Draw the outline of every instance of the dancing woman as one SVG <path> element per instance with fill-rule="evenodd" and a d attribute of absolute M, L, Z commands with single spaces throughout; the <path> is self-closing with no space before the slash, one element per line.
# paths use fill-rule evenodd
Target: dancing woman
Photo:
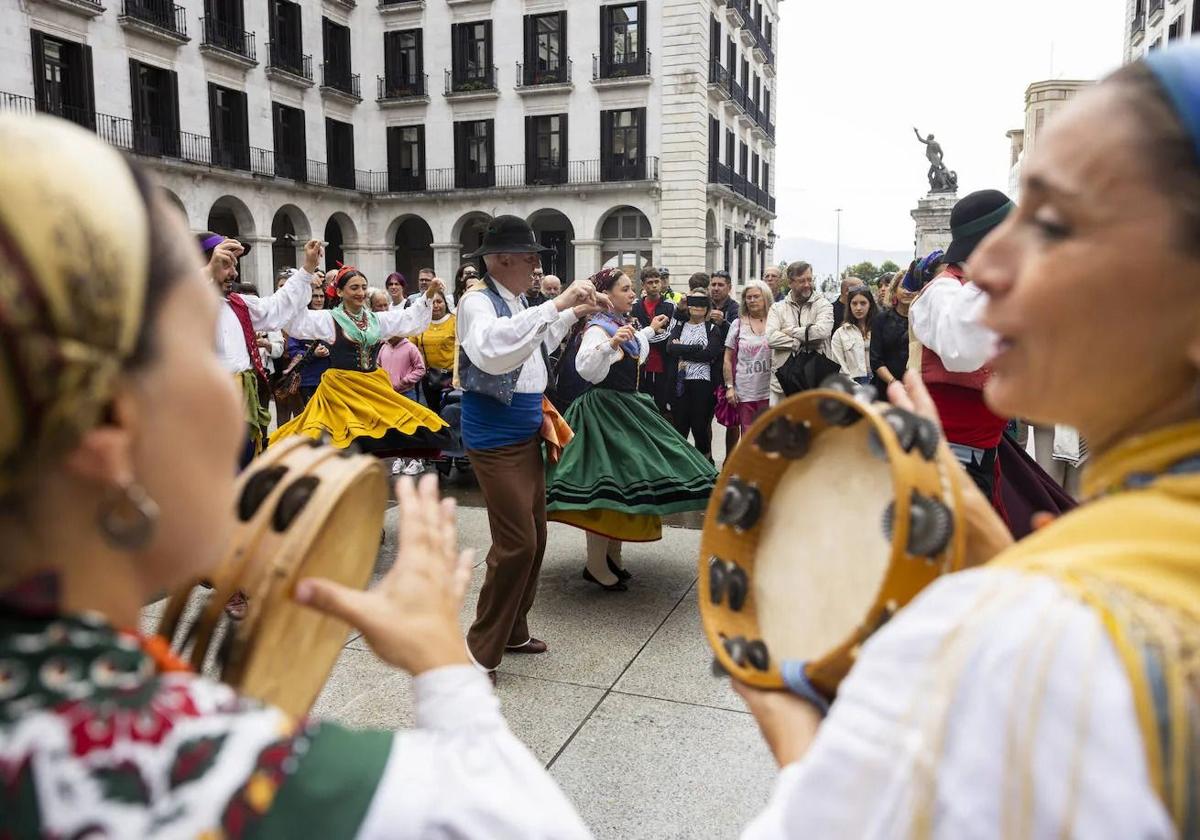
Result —
<path fill-rule="evenodd" d="M 628 317 L 637 297 L 630 279 L 618 269 L 606 269 L 590 278 L 598 293 L 609 295 L 613 312 L 593 315 L 583 327 L 575 362 L 576 372 L 592 386 L 568 407 L 565 418 L 575 434 L 558 463 L 547 467 L 547 519 L 574 525 L 586 531 L 587 563 L 583 578 L 607 590 L 624 591 L 631 575 L 622 564 L 623 541 L 647 542 L 662 539 L 661 517 L 666 514 L 705 509 L 716 475 L 713 465 L 685 441 L 661 415 L 651 397 L 638 392 L 639 367 L 648 359 L 650 338 L 666 331 L 669 316 L 659 315 L 638 331 Z"/>
<path fill-rule="evenodd" d="M 440 289 L 440 283 L 431 282 L 425 295 L 407 308 L 372 313 L 368 303 L 367 278 L 352 265 L 339 269 L 333 282 L 341 302 L 331 311 L 308 310 L 301 313 L 286 327 L 292 338 L 321 340 L 330 346 L 329 367 L 302 413 L 276 431 L 270 442 L 298 434 L 316 438 L 327 435 L 334 446 L 345 448 L 355 442 L 366 452 L 393 453 L 415 457 L 432 456 L 450 443 L 447 424 L 435 413 L 395 391 L 386 372 L 377 365 L 379 346 L 390 337 L 415 335 L 429 326 L 432 310 L 429 299 Z"/>

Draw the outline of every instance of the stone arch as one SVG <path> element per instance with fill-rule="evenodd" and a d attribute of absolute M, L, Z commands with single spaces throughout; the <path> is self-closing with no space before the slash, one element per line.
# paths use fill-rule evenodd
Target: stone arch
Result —
<path fill-rule="evenodd" d="M 332 214 L 327 221 L 324 230 L 324 240 L 328 243 L 325 248 L 325 256 L 326 270 L 334 268 L 338 262 L 347 263 L 346 253 L 348 249 L 353 249 L 357 244 L 358 237 L 357 228 L 349 216 L 339 211 Z"/>
<path fill-rule="evenodd" d="M 272 247 L 272 268 L 276 273 L 285 267 L 295 267 L 302 261 L 303 245 L 312 237 L 311 226 L 305 213 L 294 204 L 285 204 L 280 207 L 273 216 L 271 227 Z"/>
<path fill-rule="evenodd" d="M 558 275 L 565 287 L 574 279 L 574 250 L 575 228 L 570 219 L 558 209 L 544 208 L 531 213 L 527 219 L 539 243 L 554 249 L 554 253 L 542 255 L 543 273 Z"/>
<path fill-rule="evenodd" d="M 214 201 L 208 214 L 206 228 L 227 237 L 248 240 L 256 236 L 256 228 L 253 215 L 247 205 L 236 196 L 225 194 Z"/>
<path fill-rule="evenodd" d="M 601 241 L 600 264 L 602 268 L 620 268 L 633 278 L 639 277 L 642 269 L 651 264 L 653 256 L 652 242 L 653 230 L 648 216 L 641 209 L 628 205 L 623 205 L 612 208 L 602 215 L 596 227 L 596 238 Z"/>
<path fill-rule="evenodd" d="M 416 278 L 420 268 L 427 267 L 434 268 L 434 255 L 432 245 L 434 239 L 431 227 L 423 217 L 415 214 L 406 214 L 396 218 L 388 227 L 387 241 L 392 245 L 394 253 L 394 269 L 405 276 L 407 284 L 406 290 L 411 293 L 416 290 Z"/>
<path fill-rule="evenodd" d="M 460 244 L 461 255 L 476 251 L 481 244 L 484 231 L 493 217 L 483 211 L 471 211 L 460 217 L 454 224 L 452 228 L 452 239 Z"/>
<path fill-rule="evenodd" d="M 159 185 L 161 192 L 171 204 L 175 206 L 182 214 L 185 221 L 190 228 L 191 224 L 185 204 L 179 196 L 173 191 L 163 186 Z"/>

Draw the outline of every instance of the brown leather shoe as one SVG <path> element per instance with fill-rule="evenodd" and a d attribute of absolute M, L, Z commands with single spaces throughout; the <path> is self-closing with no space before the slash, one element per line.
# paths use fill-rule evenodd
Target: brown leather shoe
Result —
<path fill-rule="evenodd" d="M 543 641 L 531 637 L 528 641 L 521 645 L 515 646 L 506 646 L 505 650 L 507 653 L 522 654 L 540 654 L 546 652 L 548 648 L 547 644 Z"/>

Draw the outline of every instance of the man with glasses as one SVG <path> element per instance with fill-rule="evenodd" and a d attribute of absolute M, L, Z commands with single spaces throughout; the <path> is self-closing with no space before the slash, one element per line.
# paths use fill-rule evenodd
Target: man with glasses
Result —
<path fill-rule="evenodd" d="M 436 277 L 436 272 L 431 268 L 421 268 L 418 272 L 418 291 L 408 296 L 406 306 L 410 305 L 424 297 L 431 281 Z M 445 297 L 448 310 L 453 310 L 454 306 L 454 295 L 452 291 L 447 289 L 443 289 L 443 293 Z"/>

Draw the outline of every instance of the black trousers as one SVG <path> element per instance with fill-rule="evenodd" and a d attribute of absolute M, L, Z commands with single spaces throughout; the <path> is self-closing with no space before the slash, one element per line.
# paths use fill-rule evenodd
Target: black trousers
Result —
<path fill-rule="evenodd" d="M 426 380 L 422 379 L 421 384 L 421 388 L 425 398 L 427 406 L 435 413 L 439 413 L 443 403 L 445 391 L 441 388 L 432 386 Z"/>
<path fill-rule="evenodd" d="M 638 386 L 639 391 L 652 397 L 659 410 L 664 416 L 668 416 L 667 393 L 667 379 L 666 372 L 648 373 L 642 369 Z"/>
<path fill-rule="evenodd" d="M 714 386 L 710 380 L 685 380 L 682 394 L 672 402 L 672 420 L 677 431 L 686 439 L 690 433 L 697 449 L 703 454 L 711 458 L 711 429 L 716 404 Z"/>

